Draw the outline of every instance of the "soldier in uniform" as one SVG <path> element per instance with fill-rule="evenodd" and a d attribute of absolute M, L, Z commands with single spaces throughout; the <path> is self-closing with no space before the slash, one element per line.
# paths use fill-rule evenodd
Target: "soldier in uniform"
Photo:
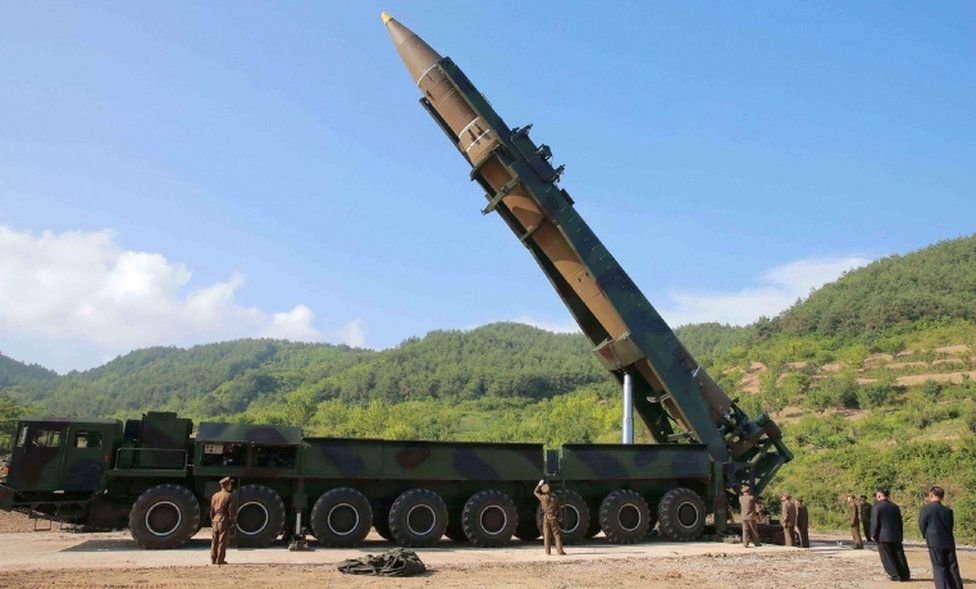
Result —
<path fill-rule="evenodd" d="M 755 498 L 751 493 L 749 485 L 742 485 L 741 494 L 739 499 L 740 503 L 740 507 L 742 532 L 742 546 L 748 548 L 750 541 L 756 546 L 761 546 L 759 534 L 756 525 L 756 503 Z"/>
<path fill-rule="evenodd" d="M 848 508 L 848 518 L 855 549 L 863 549 L 864 547 L 860 534 L 860 508 L 855 499 L 853 493 L 846 496 L 846 501 Z"/>
<path fill-rule="evenodd" d="M 782 525 L 784 536 L 784 545 L 790 547 L 794 546 L 794 540 L 793 533 L 796 526 L 796 507 L 788 493 L 781 496 L 781 511 Z"/>
<path fill-rule="evenodd" d="M 871 541 L 872 539 L 870 528 L 872 505 L 868 501 L 867 496 L 861 495 L 858 502 L 859 514 L 865 542 Z"/>
<path fill-rule="evenodd" d="M 540 480 L 534 491 L 534 494 L 540 502 L 543 514 L 543 534 L 545 551 L 547 555 L 551 555 L 551 543 L 554 539 L 558 555 L 565 555 L 562 544 L 561 533 L 558 520 L 559 512 L 559 508 L 558 499 L 552 494 L 550 486 L 544 480 Z"/>
<path fill-rule="evenodd" d="M 796 526 L 800 539 L 800 546 L 803 548 L 810 548 L 809 533 L 809 520 L 808 509 L 801 497 L 797 497 L 795 500 L 796 506 Z"/>
<path fill-rule="evenodd" d="M 212 530 L 211 564 L 222 565 L 227 564 L 225 559 L 227 547 L 229 543 L 231 532 L 235 524 L 234 519 L 235 513 L 233 496 L 231 492 L 232 481 L 228 476 L 219 481 L 221 489 L 212 496 L 210 514 Z"/>
<path fill-rule="evenodd" d="M 756 517 L 755 521 L 757 525 L 770 525 L 771 516 L 763 498 L 757 496 L 755 499 L 755 505 Z"/>

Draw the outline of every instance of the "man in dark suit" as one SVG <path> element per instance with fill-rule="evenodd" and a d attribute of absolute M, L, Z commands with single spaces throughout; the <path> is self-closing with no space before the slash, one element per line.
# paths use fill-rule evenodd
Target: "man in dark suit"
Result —
<path fill-rule="evenodd" d="M 884 568 L 890 579 L 894 581 L 910 581 L 910 572 L 903 547 L 903 521 L 900 508 L 890 500 L 890 490 L 883 488 L 877 491 L 876 496 L 877 500 L 872 510 L 871 519 L 871 534 L 874 541 L 878 544 L 879 554 Z"/>
<path fill-rule="evenodd" d="M 944 496 L 944 489 L 938 486 L 934 486 L 928 491 L 927 504 L 920 509 L 919 525 L 921 533 L 925 537 L 931 560 L 935 585 L 936 589 L 962 589 L 963 585 L 956 556 L 953 530 L 954 524 L 953 511 L 942 503 Z"/>

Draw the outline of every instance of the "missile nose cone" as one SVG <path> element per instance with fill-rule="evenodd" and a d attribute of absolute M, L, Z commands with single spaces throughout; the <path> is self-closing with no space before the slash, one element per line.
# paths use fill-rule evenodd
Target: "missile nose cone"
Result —
<path fill-rule="evenodd" d="M 436 63 L 441 59 L 440 55 L 418 36 L 384 11 L 381 17 L 395 46 L 397 51 L 415 82 Z"/>

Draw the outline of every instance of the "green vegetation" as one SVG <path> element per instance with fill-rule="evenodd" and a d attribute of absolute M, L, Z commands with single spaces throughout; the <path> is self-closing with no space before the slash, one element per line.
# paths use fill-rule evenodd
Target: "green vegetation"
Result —
<path fill-rule="evenodd" d="M 772 321 L 772 328 L 781 333 L 856 336 L 905 323 L 956 318 L 976 321 L 976 235 L 965 238 L 945 241 L 903 256 L 890 256 L 844 276 L 835 282 L 825 286 Z"/>
<path fill-rule="evenodd" d="M 912 254 L 891 257 L 852 272 L 776 318 L 740 328 L 712 323 L 679 328 L 679 337 L 748 413 L 773 412 L 797 458 L 782 470 L 771 493 L 787 490 L 808 500 L 815 526 L 845 528 L 840 500 L 846 493 L 869 494 L 879 485 L 890 486 L 906 511 L 908 533 L 924 488 L 937 482 L 947 488 L 961 537 L 976 541 L 976 385 L 967 375 L 976 373 L 976 237 L 944 242 Z M 180 349 L 154 348 L 132 352 L 95 369 L 58 376 L 37 366 L 28 367 L 0 356 L 0 427 L 31 406 L 44 413 L 128 417 L 146 410 L 176 410 L 195 419 L 296 424 L 312 435 L 456 440 L 529 441 L 555 446 L 567 442 L 609 442 L 619 439 L 620 398 L 616 385 L 594 358 L 581 334 L 554 334 L 521 324 L 497 323 L 469 331 L 437 331 L 384 351 L 267 340 L 245 340 Z"/>

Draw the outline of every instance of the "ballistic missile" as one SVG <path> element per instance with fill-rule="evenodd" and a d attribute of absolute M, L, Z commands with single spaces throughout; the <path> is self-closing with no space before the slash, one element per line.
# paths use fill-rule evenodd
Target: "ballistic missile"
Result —
<path fill-rule="evenodd" d="M 790 457 L 788 451 L 779 442 L 779 431 L 765 415 L 752 422 L 706 373 L 573 207 L 572 197 L 557 184 L 565 167 L 551 165 L 552 152 L 547 145 L 536 145 L 529 136 L 530 125 L 511 129 L 453 61 L 434 50 L 419 36 L 385 12 L 381 16 L 396 49 L 422 96 L 420 102 L 471 166 L 470 178 L 482 187 L 488 202 L 482 213 L 497 212 L 532 254 L 594 347 L 596 355 L 621 383 L 633 381 L 633 406 L 657 442 L 675 441 L 689 434 L 710 448 L 720 464 L 731 458 L 756 463 L 759 458 L 770 458 L 768 468 L 753 464 L 764 476 Z M 777 459 L 755 449 L 772 443 L 782 456 Z M 686 434 L 673 432 L 668 417 L 684 427 Z"/>

